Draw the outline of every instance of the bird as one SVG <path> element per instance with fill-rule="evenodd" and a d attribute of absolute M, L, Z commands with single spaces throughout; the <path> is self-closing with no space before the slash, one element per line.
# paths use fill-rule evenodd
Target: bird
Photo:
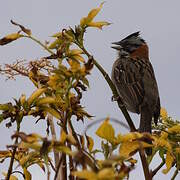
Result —
<path fill-rule="evenodd" d="M 128 111 L 135 113 L 140 114 L 140 119 L 139 132 L 152 133 L 152 119 L 156 125 L 157 125 L 160 114 L 160 100 L 158 87 L 154 72 L 153 67 L 149 59 L 149 50 L 148 46 L 146 42 L 140 35 L 140 31 L 133 33 L 121 40 L 117 42 L 113 42 L 112 44 L 117 46 L 111 46 L 118 51 L 118 57 L 115 61 L 112 67 L 111 77 L 112 81 L 116 88 L 119 96 L 122 100 L 124 105 Z"/>

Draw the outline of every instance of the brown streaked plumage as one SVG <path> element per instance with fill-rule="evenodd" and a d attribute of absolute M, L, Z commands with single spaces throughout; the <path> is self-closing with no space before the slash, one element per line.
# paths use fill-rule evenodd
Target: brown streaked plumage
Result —
<path fill-rule="evenodd" d="M 153 68 L 149 60 L 149 53 L 147 43 L 139 36 L 139 32 L 137 32 L 132 34 L 120 41 L 112 44 L 118 45 L 111 48 L 118 50 L 118 59 L 114 62 L 112 70 L 112 80 L 116 87 L 120 97 L 122 98 L 125 106 L 130 112 L 137 113 L 141 115 L 140 120 L 139 132 L 147 132 L 151 133 L 151 124 L 153 117 L 156 124 L 157 124 L 160 113 L 160 101 L 157 83 L 155 77 Z"/>

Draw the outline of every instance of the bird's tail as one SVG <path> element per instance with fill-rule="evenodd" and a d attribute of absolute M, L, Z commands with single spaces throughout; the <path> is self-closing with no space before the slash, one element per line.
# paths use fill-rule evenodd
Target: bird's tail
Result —
<path fill-rule="evenodd" d="M 152 114 L 148 107 L 144 106 L 146 107 L 142 107 L 141 110 L 141 114 L 140 123 L 139 132 L 144 132 L 151 133 L 152 131 L 152 124 L 151 126 L 152 118 Z M 151 155 L 152 153 L 152 148 L 146 148 L 145 150 L 147 155 Z M 149 144 L 152 144 L 152 141 L 151 140 L 146 138 L 146 139 L 143 140 Z"/>

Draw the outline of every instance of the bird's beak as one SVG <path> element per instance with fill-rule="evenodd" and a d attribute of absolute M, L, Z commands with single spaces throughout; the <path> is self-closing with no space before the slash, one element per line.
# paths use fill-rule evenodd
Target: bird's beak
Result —
<path fill-rule="evenodd" d="M 116 46 L 111 46 L 111 48 L 118 50 L 124 49 L 123 48 L 120 44 L 120 42 L 113 42 L 112 44 L 118 45 Z"/>
<path fill-rule="evenodd" d="M 121 41 L 117 41 L 119 42 L 112 42 L 112 44 L 119 45 L 121 44 Z"/>
<path fill-rule="evenodd" d="M 121 50 L 123 48 L 120 46 L 112 46 L 110 47 L 117 50 Z"/>

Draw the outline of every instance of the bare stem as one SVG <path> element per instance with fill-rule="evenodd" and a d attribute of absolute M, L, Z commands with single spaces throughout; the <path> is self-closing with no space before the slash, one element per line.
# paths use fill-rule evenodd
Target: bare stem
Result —
<path fill-rule="evenodd" d="M 69 155 L 69 169 L 70 175 L 69 176 L 69 180 L 74 180 L 74 175 L 73 177 L 71 173 L 75 170 L 74 169 L 73 160 L 71 155 Z M 71 147 L 70 143 L 67 143 L 67 145 L 71 151 Z"/>
<path fill-rule="evenodd" d="M 58 163 L 57 169 L 54 177 L 54 180 L 58 180 L 57 179 L 59 172 L 62 161 L 62 154 Z"/>
<path fill-rule="evenodd" d="M 145 156 L 144 150 L 141 148 L 139 152 L 141 160 L 141 162 L 143 167 L 144 175 L 146 180 L 152 180 L 152 176 L 150 175 L 149 166 L 147 160 Z"/>
<path fill-rule="evenodd" d="M 31 36 L 24 35 L 23 37 L 29 38 L 30 39 L 34 41 L 46 50 L 51 54 L 53 55 L 56 54 L 45 45 L 37 39 L 35 37 Z"/>
<path fill-rule="evenodd" d="M 53 141 L 54 140 L 56 140 L 56 134 L 54 125 L 53 120 L 53 116 L 49 114 L 48 113 L 48 118 L 47 119 L 50 125 L 50 127 Z M 54 149 L 54 158 L 56 170 L 58 165 L 59 159 L 59 154 L 57 151 L 56 153 Z"/>
<path fill-rule="evenodd" d="M 176 171 L 174 173 L 172 178 L 171 179 L 171 180 L 175 180 L 175 179 L 177 175 L 179 170 L 177 168 Z"/>
<path fill-rule="evenodd" d="M 155 174 L 156 175 L 157 172 L 162 168 L 165 163 L 165 161 L 161 162 L 161 164 L 151 172 L 151 173 L 152 178 Z"/>
<path fill-rule="evenodd" d="M 9 166 L 7 175 L 6 180 L 9 180 L 12 173 L 13 167 L 13 165 L 14 161 L 17 148 L 16 144 L 18 143 L 18 137 L 16 137 L 14 145 L 15 145 L 13 148 L 12 157 L 11 155 L 10 165 Z"/>

